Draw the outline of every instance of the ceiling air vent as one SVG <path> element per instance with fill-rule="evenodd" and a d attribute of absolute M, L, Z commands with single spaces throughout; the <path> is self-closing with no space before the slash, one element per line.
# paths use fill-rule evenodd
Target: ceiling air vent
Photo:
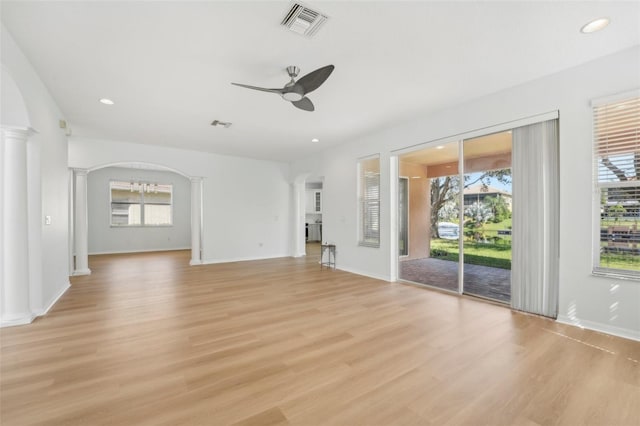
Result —
<path fill-rule="evenodd" d="M 215 127 L 221 127 L 228 128 L 233 124 L 230 122 L 224 122 L 219 120 L 215 120 L 210 124 Z"/>
<path fill-rule="evenodd" d="M 298 34 L 308 37 L 315 35 L 322 25 L 328 20 L 328 16 L 316 11 L 296 2 L 292 6 L 285 15 L 284 19 L 282 20 L 281 25 Z"/>

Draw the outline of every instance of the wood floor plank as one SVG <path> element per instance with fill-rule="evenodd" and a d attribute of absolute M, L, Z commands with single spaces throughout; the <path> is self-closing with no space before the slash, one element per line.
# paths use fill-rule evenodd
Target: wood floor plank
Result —
<path fill-rule="evenodd" d="M 311 245 L 307 258 L 286 258 L 189 267 L 189 251 L 90 256 L 91 276 L 72 277 L 72 286 L 48 314 L 30 325 L 0 330 L 0 425 L 228 425 L 390 425 L 414 424 L 524 425 L 640 425 L 640 343 L 573 327 L 470 298 L 318 268 L 319 247 Z"/>

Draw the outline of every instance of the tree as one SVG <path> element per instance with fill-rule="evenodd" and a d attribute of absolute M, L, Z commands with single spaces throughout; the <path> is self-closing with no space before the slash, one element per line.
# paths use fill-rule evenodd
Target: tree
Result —
<path fill-rule="evenodd" d="M 485 203 L 474 202 L 473 204 L 465 208 L 465 216 L 470 219 L 464 224 L 471 229 L 469 235 L 477 241 L 483 240 L 485 239 L 483 225 L 489 220 L 493 218 L 493 215 L 489 207 Z"/>
<path fill-rule="evenodd" d="M 487 197 L 482 201 L 491 211 L 493 215 L 492 221 L 495 223 L 501 222 L 511 217 L 511 213 L 507 203 L 504 198 L 499 193 L 496 197 L 491 196 Z"/>
<path fill-rule="evenodd" d="M 439 220 L 449 221 L 456 220 L 459 218 L 459 210 L 457 204 L 453 201 L 446 201 L 442 207 L 439 212 Z"/>
<path fill-rule="evenodd" d="M 608 207 L 607 211 L 607 215 L 610 217 L 614 218 L 614 221 L 617 222 L 621 216 L 622 217 L 626 213 L 626 209 L 624 207 L 621 203 L 616 204 L 616 205 Z"/>
<path fill-rule="evenodd" d="M 445 176 L 447 177 L 432 178 L 431 181 L 430 191 L 431 199 L 431 232 L 433 237 L 440 238 L 437 224 L 440 218 L 440 214 L 441 210 L 446 203 L 454 202 L 456 196 L 459 192 L 459 178 L 456 176 Z"/>
<path fill-rule="evenodd" d="M 493 218 L 493 214 L 488 206 L 483 203 L 474 202 L 473 204 L 465 208 L 465 216 L 470 218 L 475 227 L 480 227 L 486 223 L 489 220 Z"/>
<path fill-rule="evenodd" d="M 440 218 L 440 211 L 447 202 L 453 202 L 459 194 L 460 188 L 460 180 L 458 176 L 446 176 L 431 179 L 430 193 L 431 197 L 431 234 L 433 238 L 440 238 L 437 225 Z M 511 169 L 501 169 L 499 170 L 487 171 L 473 179 L 469 176 L 465 176 L 463 188 L 466 188 L 480 182 L 484 189 L 488 188 L 490 182 L 492 178 L 497 180 L 502 183 L 507 185 L 511 183 Z"/>

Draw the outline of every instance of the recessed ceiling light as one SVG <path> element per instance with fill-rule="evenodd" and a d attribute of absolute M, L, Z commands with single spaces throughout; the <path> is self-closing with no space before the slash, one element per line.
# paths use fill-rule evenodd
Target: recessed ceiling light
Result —
<path fill-rule="evenodd" d="M 314 143 L 320 142 L 319 141 L 319 140 L 320 139 L 314 138 L 310 141 Z"/>
<path fill-rule="evenodd" d="M 444 146 L 440 145 L 441 146 L 437 146 L 434 148 L 439 150 L 444 148 Z"/>
<path fill-rule="evenodd" d="M 581 28 L 581 32 L 586 34 L 596 32 L 603 29 L 610 23 L 610 19 L 608 18 L 598 18 L 588 23 Z"/>
<path fill-rule="evenodd" d="M 104 98 L 103 98 L 98 101 L 102 103 L 102 104 L 109 105 L 114 105 L 114 101 L 110 100 L 112 99 Z"/>

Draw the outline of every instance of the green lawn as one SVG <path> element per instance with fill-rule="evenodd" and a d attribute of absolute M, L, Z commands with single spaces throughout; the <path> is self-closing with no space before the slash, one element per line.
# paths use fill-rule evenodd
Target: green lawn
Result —
<path fill-rule="evenodd" d="M 640 256 L 636 255 L 628 254 L 622 254 L 602 253 L 600 259 L 600 267 L 607 268 L 627 270 L 634 271 L 640 271 Z"/>
<path fill-rule="evenodd" d="M 488 242 L 477 242 L 467 237 L 464 240 L 464 263 L 488 266 L 504 269 L 511 269 L 511 235 L 498 235 L 498 230 L 510 230 L 512 225 L 512 219 L 507 219 L 499 223 L 487 222 L 480 230 Z M 458 240 L 431 239 L 431 257 L 458 262 L 459 260 Z M 469 228 L 464 228 L 465 232 Z"/>
<path fill-rule="evenodd" d="M 478 243 L 464 240 L 464 263 L 488 266 L 504 269 L 511 269 L 511 247 L 510 243 Z M 459 258 L 458 240 L 431 239 L 431 257 L 458 262 Z"/>

